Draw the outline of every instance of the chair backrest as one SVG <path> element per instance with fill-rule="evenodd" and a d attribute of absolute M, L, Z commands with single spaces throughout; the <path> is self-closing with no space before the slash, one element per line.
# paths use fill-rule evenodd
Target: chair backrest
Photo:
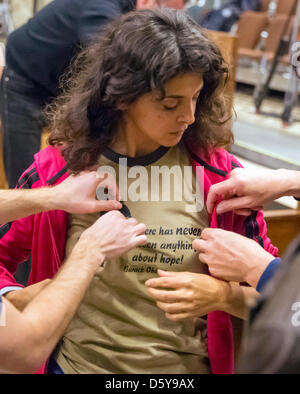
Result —
<path fill-rule="evenodd" d="M 293 10 L 295 14 L 296 8 L 295 6 L 296 2 L 295 0 L 277 0 L 277 3 L 276 14 L 285 14 L 289 15 Z M 294 11 L 293 9 L 294 8 Z"/>
<path fill-rule="evenodd" d="M 261 12 L 268 12 L 269 8 L 269 7 L 271 0 L 262 0 L 260 1 L 261 7 Z"/>
<path fill-rule="evenodd" d="M 236 71 L 237 61 L 238 55 L 237 57 L 238 43 L 239 39 L 238 36 L 223 32 L 215 31 L 211 30 L 206 32 L 212 40 L 218 45 L 226 62 L 227 62 L 229 66 L 230 78 L 225 88 L 224 93 L 227 99 L 228 109 L 231 113 L 233 105 L 235 88 L 236 84 Z"/>
<path fill-rule="evenodd" d="M 267 13 L 250 11 L 245 11 L 241 16 L 239 20 L 238 25 L 237 33 L 239 37 L 239 48 L 254 49 L 260 37 L 261 33 L 266 26 L 268 22 L 268 17 Z"/>
<path fill-rule="evenodd" d="M 279 14 L 277 15 L 276 15 L 271 19 L 267 29 L 268 35 L 266 42 L 265 52 L 272 53 L 276 54 L 275 53 L 278 47 L 280 40 L 284 34 L 285 33 L 284 29 L 285 29 L 288 18 L 288 15 L 284 14 Z"/>

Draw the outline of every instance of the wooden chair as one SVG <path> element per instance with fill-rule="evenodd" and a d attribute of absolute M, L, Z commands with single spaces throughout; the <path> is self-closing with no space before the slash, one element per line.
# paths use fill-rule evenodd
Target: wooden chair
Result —
<path fill-rule="evenodd" d="M 279 250 L 279 255 L 282 256 L 291 242 L 300 232 L 300 204 L 298 203 L 297 209 L 291 209 L 265 210 L 264 214 L 268 229 L 268 235 L 272 242 Z"/>
<path fill-rule="evenodd" d="M 262 32 L 268 23 L 268 14 L 263 12 L 246 11 L 242 14 L 238 23 L 237 33 L 239 37 L 238 54 L 239 57 L 250 57 L 255 49 L 261 36 Z"/>
<path fill-rule="evenodd" d="M 260 1 L 261 5 L 261 12 L 268 12 L 271 0 L 262 0 Z"/>
<path fill-rule="evenodd" d="M 236 84 L 236 73 L 238 53 L 238 44 L 239 38 L 237 35 L 233 35 L 229 33 L 214 31 L 211 30 L 206 32 L 209 36 L 219 47 L 225 60 L 229 64 L 230 79 L 228 82 L 224 92 L 227 99 L 228 107 L 231 110 L 233 106 L 235 88 Z"/>
<path fill-rule="evenodd" d="M 276 14 L 284 14 L 288 15 L 292 12 L 295 13 L 296 9 L 295 4 L 295 0 L 278 0 L 277 3 Z"/>
<path fill-rule="evenodd" d="M 293 10 L 293 8 L 295 4 L 295 0 L 277 0 L 277 3 L 275 13 L 278 14 L 290 14 Z M 261 11 L 264 12 L 268 12 L 271 1 L 272 0 L 261 0 Z M 294 11 L 295 13 L 295 8 Z"/>
<path fill-rule="evenodd" d="M 274 16 L 269 22 L 267 26 L 262 24 L 264 20 L 263 15 L 267 15 L 262 13 L 260 20 L 258 16 L 256 18 L 255 31 L 249 33 L 249 37 L 243 41 L 247 41 L 246 45 L 240 45 L 238 53 L 239 53 L 239 57 L 245 57 L 256 61 L 260 61 L 263 57 L 269 62 L 273 60 L 281 38 L 284 32 L 285 27 L 288 19 L 288 15 L 284 14 L 279 14 Z M 264 47 L 263 49 L 256 49 L 255 47 L 258 41 L 260 35 L 263 30 L 265 30 L 267 34 Z M 239 33 L 242 37 L 242 35 L 246 34 L 246 28 L 242 20 L 239 25 L 240 29 Z M 254 47 L 250 48 L 250 47 L 254 43 Z"/>

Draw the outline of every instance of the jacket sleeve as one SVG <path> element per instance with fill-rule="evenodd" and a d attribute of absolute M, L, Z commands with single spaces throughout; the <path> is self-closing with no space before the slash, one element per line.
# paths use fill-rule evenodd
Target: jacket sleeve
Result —
<path fill-rule="evenodd" d="M 25 262 L 29 257 L 31 252 L 33 228 L 33 220 L 34 216 L 31 216 L 1 225 L 0 228 L 0 290 L 6 287 L 16 287 L 14 286 L 24 287 L 17 283 L 13 276 L 18 268 L 19 263 Z M 39 177 L 33 164 L 20 178 L 16 188 L 28 189 L 32 188 L 37 181 L 39 181 Z"/>

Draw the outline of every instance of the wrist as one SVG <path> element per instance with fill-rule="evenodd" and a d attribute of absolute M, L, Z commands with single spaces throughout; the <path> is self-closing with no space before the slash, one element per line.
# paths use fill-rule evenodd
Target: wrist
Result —
<path fill-rule="evenodd" d="M 299 171 L 295 171 L 283 169 L 279 169 L 281 170 L 276 170 L 282 174 L 282 180 L 283 180 L 282 184 L 285 185 L 285 189 L 282 194 L 283 195 L 287 195 L 292 196 L 298 198 L 300 198 L 300 173 Z"/>
<path fill-rule="evenodd" d="M 94 246 L 91 237 L 86 235 L 84 231 L 72 252 L 72 259 L 79 261 L 84 261 L 84 265 L 91 265 L 97 269 L 105 260 L 106 256 L 104 252 L 98 244 Z"/>
<path fill-rule="evenodd" d="M 218 287 L 217 296 L 216 298 L 217 304 L 214 310 L 224 311 L 227 312 L 228 310 L 228 306 L 230 305 L 231 301 L 231 288 L 230 283 L 225 281 L 216 279 L 218 282 Z"/>
<path fill-rule="evenodd" d="M 58 207 L 61 205 L 60 201 L 60 197 L 59 193 L 56 193 L 56 191 L 55 187 L 47 186 L 46 187 L 42 187 L 34 190 L 35 194 L 31 193 L 27 198 L 30 199 L 29 202 L 33 203 L 36 208 L 36 212 L 50 211 L 51 210 L 62 209 Z"/>
<path fill-rule="evenodd" d="M 255 256 L 256 260 L 256 265 L 255 265 L 249 269 L 246 275 L 245 281 L 251 286 L 255 288 L 256 288 L 260 278 L 265 270 L 269 264 L 274 258 L 271 254 L 263 250 L 261 251 L 265 252 L 260 255 Z"/>
<path fill-rule="evenodd" d="M 44 189 L 45 193 L 44 206 L 44 210 L 50 211 L 51 210 L 64 210 L 64 206 L 66 202 L 62 194 L 63 192 L 59 187 L 58 189 L 59 184 L 58 186 L 52 186 L 54 187 L 49 186 L 45 188 Z"/>

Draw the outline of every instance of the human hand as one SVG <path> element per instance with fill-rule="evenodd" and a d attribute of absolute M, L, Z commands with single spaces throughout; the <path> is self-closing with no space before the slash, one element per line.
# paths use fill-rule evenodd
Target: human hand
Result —
<path fill-rule="evenodd" d="M 17 290 L 9 292 L 4 295 L 6 299 L 12 303 L 18 310 L 22 311 L 51 281 L 50 279 L 46 279 L 33 285 L 31 285 L 20 290 Z"/>
<path fill-rule="evenodd" d="M 52 201 L 54 205 L 53 209 L 65 210 L 67 212 L 75 214 L 81 214 L 122 209 L 122 205 L 118 200 L 120 199 L 119 192 L 115 180 L 111 177 L 106 176 L 101 176 L 95 171 L 86 171 L 76 175 L 71 175 L 60 184 L 52 188 L 51 190 L 53 197 Z M 111 200 L 98 201 L 96 198 L 96 192 L 97 188 L 102 186 L 108 188 L 110 193 L 115 199 Z"/>
<path fill-rule="evenodd" d="M 212 213 L 216 203 L 221 196 L 223 200 L 217 205 L 217 214 L 221 214 L 230 211 L 234 211 L 238 214 L 245 215 L 251 214 L 251 210 L 258 210 L 262 209 L 263 205 L 280 197 L 289 192 L 291 179 L 296 175 L 294 171 L 282 170 L 248 170 L 241 168 L 236 168 L 230 174 L 229 179 L 223 182 L 214 185 L 210 188 L 207 199 L 207 208 L 209 213 Z"/>
<path fill-rule="evenodd" d="M 146 243 L 147 239 L 145 234 L 146 228 L 145 224 L 136 222 L 138 221 L 133 218 L 127 219 L 118 211 L 110 211 L 99 218 L 93 225 L 83 232 L 77 244 L 74 249 L 81 250 L 88 259 L 88 260 L 99 264 L 107 258 L 108 259 L 119 257 L 133 248 Z"/>
<path fill-rule="evenodd" d="M 256 287 L 260 277 L 268 265 L 274 258 L 271 254 L 267 252 L 256 242 L 240 235 L 226 230 L 207 228 L 202 231 L 201 238 L 193 241 L 193 248 L 199 252 L 199 260 L 203 263 L 207 264 L 210 272 L 213 276 L 227 281 L 240 282 L 246 282 L 252 286 Z"/>
<path fill-rule="evenodd" d="M 225 294 L 228 287 L 227 283 L 203 274 L 187 272 L 173 272 L 158 270 L 157 272 L 160 277 L 150 279 L 145 282 L 149 295 L 156 300 L 158 307 L 164 311 L 167 318 L 174 321 L 201 316 L 215 310 L 223 310 L 226 298 Z"/>

